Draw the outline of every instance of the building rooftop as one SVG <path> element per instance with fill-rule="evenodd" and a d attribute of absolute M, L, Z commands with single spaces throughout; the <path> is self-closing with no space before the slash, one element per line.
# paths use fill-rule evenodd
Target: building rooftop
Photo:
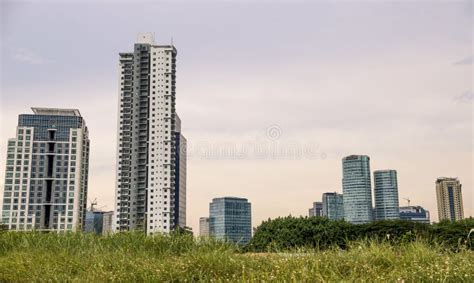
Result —
<path fill-rule="evenodd" d="M 33 107 L 31 108 L 34 113 L 34 114 L 43 115 L 63 116 L 72 116 L 81 117 L 81 115 L 78 109 L 73 109 L 53 108 L 45 108 L 37 107 Z"/>
<path fill-rule="evenodd" d="M 439 177 L 438 179 L 437 177 L 436 183 L 439 183 L 443 181 L 456 181 L 456 182 L 460 180 L 456 177 Z"/>
<path fill-rule="evenodd" d="M 370 157 L 366 155 L 350 155 L 345 157 L 344 156 L 343 160 L 356 160 L 361 159 L 365 157 L 370 160 Z"/>
<path fill-rule="evenodd" d="M 229 200 L 244 201 L 248 201 L 248 199 L 244 198 L 236 197 L 232 197 L 229 196 L 225 197 L 213 198 L 213 201 L 224 200 Z"/>

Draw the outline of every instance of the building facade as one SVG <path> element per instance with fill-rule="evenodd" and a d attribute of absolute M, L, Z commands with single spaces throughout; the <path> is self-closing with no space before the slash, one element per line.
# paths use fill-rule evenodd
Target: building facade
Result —
<path fill-rule="evenodd" d="M 132 52 L 119 54 L 119 78 L 120 84 L 117 159 L 116 194 L 116 205 L 114 225 L 114 231 L 142 230 L 149 234 L 157 232 L 168 233 L 178 226 L 184 228 L 186 223 L 186 140 L 181 133 L 181 122 L 176 112 L 176 63 L 177 49 L 171 45 L 155 45 L 153 34 L 140 34 Z"/>
<path fill-rule="evenodd" d="M 112 225 L 113 211 L 87 211 L 86 216 L 85 228 L 85 232 L 89 232 L 98 234 L 102 235 L 103 234 L 108 234 L 112 232 Z"/>
<path fill-rule="evenodd" d="M 425 210 L 423 207 L 419 206 L 407 206 L 403 207 L 399 207 L 399 216 L 401 220 L 405 220 L 423 223 L 429 224 L 430 222 L 430 216 L 429 211 Z"/>
<path fill-rule="evenodd" d="M 102 223 L 103 221 L 102 230 L 102 234 L 105 235 L 112 233 L 113 231 L 112 226 L 113 228 L 113 221 L 114 211 L 104 211 L 106 212 L 102 212 Z"/>
<path fill-rule="evenodd" d="M 375 216 L 375 220 L 388 220 L 399 219 L 399 198 L 398 193 L 397 170 L 378 170 L 374 172 L 374 190 L 375 210 L 374 208 Z"/>
<path fill-rule="evenodd" d="M 89 151 L 89 143 L 88 130 L 84 120 L 78 109 L 32 108 L 34 114 L 23 114 L 19 115 L 16 137 L 8 140 L 6 167 L 2 213 L 2 223 L 12 230 L 23 231 L 27 230 L 50 231 L 83 231 L 85 223 L 88 181 Z"/>
<path fill-rule="evenodd" d="M 214 198 L 210 204 L 209 215 L 209 234 L 217 239 L 224 240 L 240 244 L 244 244 L 249 242 L 252 236 L 251 231 L 252 228 L 251 223 L 251 205 L 246 198 L 226 197 L 221 198 Z"/>
<path fill-rule="evenodd" d="M 335 192 L 331 193 L 323 193 L 322 198 L 322 216 L 326 217 L 331 220 L 340 220 L 344 218 L 343 195 Z"/>
<path fill-rule="evenodd" d="M 371 179 L 370 174 L 370 157 L 363 155 L 349 155 L 351 156 L 344 157 L 342 161 L 343 169 L 343 180 L 342 180 L 344 200 L 343 204 L 344 212 L 344 219 L 351 223 L 360 224 L 369 222 L 373 220 L 372 209 Z"/>
<path fill-rule="evenodd" d="M 313 207 L 309 209 L 309 215 L 310 217 L 315 216 L 321 217 L 322 216 L 322 212 L 323 206 L 322 202 L 313 202 Z"/>
<path fill-rule="evenodd" d="M 209 217 L 201 217 L 199 223 L 200 224 L 199 229 L 200 227 L 199 235 L 202 236 L 209 236 Z"/>
<path fill-rule="evenodd" d="M 90 233 L 102 234 L 103 222 L 103 214 L 99 211 L 87 211 L 86 214 L 85 228 L 84 231 Z"/>
<path fill-rule="evenodd" d="M 453 221 L 464 219 L 461 185 L 460 181 L 456 178 L 449 178 L 443 177 L 436 180 L 436 189 L 437 197 L 438 213 L 439 221 L 447 219 Z"/>

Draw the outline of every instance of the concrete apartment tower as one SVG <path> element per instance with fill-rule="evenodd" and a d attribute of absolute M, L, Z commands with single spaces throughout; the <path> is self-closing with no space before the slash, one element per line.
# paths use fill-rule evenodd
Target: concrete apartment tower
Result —
<path fill-rule="evenodd" d="M 23 114 L 19 115 L 16 137 L 8 140 L 6 167 L 2 213 L 2 223 L 11 230 L 22 231 L 30 230 L 59 232 L 68 231 L 80 231 L 84 229 L 86 212 L 88 181 L 89 151 L 89 144 L 88 129 L 78 109 L 32 108 L 34 114 Z"/>
<path fill-rule="evenodd" d="M 155 45 L 153 34 L 139 34 L 133 52 L 119 54 L 119 105 L 116 190 L 116 207 L 114 223 L 114 231 L 142 230 L 149 234 L 157 232 L 166 233 L 186 225 L 186 140 L 181 133 L 181 122 L 176 112 L 176 65 L 177 49 L 172 45 Z"/>
<path fill-rule="evenodd" d="M 398 193 L 397 170 L 378 170 L 374 172 L 374 188 L 375 210 L 375 220 L 390 220 L 399 219 L 399 198 Z"/>
<path fill-rule="evenodd" d="M 344 157 L 342 161 L 343 169 L 343 193 L 344 199 L 343 203 L 344 213 L 344 219 L 350 223 L 359 224 L 367 223 L 373 220 L 372 198 L 371 189 L 370 164 L 370 158 L 365 155 L 349 155 L 351 156 Z"/>
<path fill-rule="evenodd" d="M 458 178 L 451 178 L 441 177 L 436 180 L 436 186 L 437 200 L 439 221 L 447 219 L 454 221 L 460 220 L 464 218 L 462 197 L 461 184 Z"/>

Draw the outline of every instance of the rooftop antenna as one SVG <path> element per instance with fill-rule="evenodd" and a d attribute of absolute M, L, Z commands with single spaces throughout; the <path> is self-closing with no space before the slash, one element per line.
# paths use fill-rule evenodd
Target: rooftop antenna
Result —
<path fill-rule="evenodd" d="M 410 206 L 410 199 L 408 198 L 404 198 L 407 202 L 408 205 L 406 206 Z"/>
<path fill-rule="evenodd" d="M 171 37 L 171 44 L 173 47 L 173 37 Z"/>

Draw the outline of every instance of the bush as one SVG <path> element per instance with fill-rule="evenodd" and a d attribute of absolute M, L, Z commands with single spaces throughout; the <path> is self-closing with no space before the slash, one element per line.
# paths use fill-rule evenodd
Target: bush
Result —
<path fill-rule="evenodd" d="M 444 222 L 432 225 L 403 220 L 377 221 L 359 225 L 351 224 L 344 221 L 332 221 L 322 217 L 288 217 L 269 219 L 258 226 L 250 243 L 246 246 L 246 250 L 260 252 L 286 250 L 301 247 L 324 249 L 334 246 L 345 249 L 351 241 L 360 240 L 369 240 L 394 244 L 410 242 L 420 239 L 432 244 L 439 244 L 447 248 L 457 250 L 463 247 L 474 249 L 474 232 L 470 239 L 467 238 L 469 231 L 474 228 L 474 219 L 471 218 L 456 222 Z"/>

